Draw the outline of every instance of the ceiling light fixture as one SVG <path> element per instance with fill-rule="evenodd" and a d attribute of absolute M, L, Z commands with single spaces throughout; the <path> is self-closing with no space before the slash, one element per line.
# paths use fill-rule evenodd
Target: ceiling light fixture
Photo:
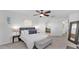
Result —
<path fill-rule="evenodd" d="M 41 14 L 40 13 L 40 17 L 43 17 L 45 15 Z"/>
<path fill-rule="evenodd" d="M 39 15 L 40 17 L 47 16 L 45 17 L 51 16 L 48 14 L 52 12 L 50 10 L 48 11 L 41 10 L 37 10 L 35 11 L 39 14 L 35 14 L 32 16 L 36 16 Z"/>

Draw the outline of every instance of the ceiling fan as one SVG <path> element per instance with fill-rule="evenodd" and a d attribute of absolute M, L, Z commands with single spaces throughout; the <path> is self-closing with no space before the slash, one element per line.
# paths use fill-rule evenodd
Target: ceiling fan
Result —
<path fill-rule="evenodd" d="M 35 11 L 39 14 L 35 14 L 32 16 L 36 16 L 39 15 L 40 17 L 47 16 L 45 17 L 51 16 L 48 14 L 52 12 L 50 10 L 48 11 L 41 10 L 37 10 Z"/>

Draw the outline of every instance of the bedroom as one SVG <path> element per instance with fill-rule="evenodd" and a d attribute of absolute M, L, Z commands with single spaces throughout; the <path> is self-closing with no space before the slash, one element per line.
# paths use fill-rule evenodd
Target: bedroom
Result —
<path fill-rule="evenodd" d="M 13 37 L 16 33 L 17 36 L 19 34 L 19 30 L 17 29 L 21 28 L 25 28 L 34 27 L 38 34 L 39 32 L 43 33 L 38 35 L 36 34 L 34 37 L 33 34 L 30 34 L 30 38 L 28 35 L 28 38 L 31 42 L 32 40 L 30 39 L 35 39 L 40 38 L 38 39 L 42 38 L 41 39 L 45 36 L 46 38 L 48 34 L 49 37 L 50 39 L 52 35 L 52 43 L 53 44 L 48 46 L 47 42 L 45 45 L 46 45 L 45 47 L 49 49 L 64 49 L 66 48 L 68 44 L 70 45 L 71 43 L 68 43 L 68 38 L 67 40 L 68 36 L 68 32 L 69 24 L 68 22 L 77 21 L 79 20 L 78 17 L 79 19 L 78 15 L 79 17 L 79 11 L 77 10 L 51 10 L 51 13 L 49 13 L 50 16 L 48 17 L 44 16 L 40 17 L 39 15 L 35 16 L 32 15 L 37 14 L 39 14 L 34 10 L 0 10 L 0 48 L 3 49 L 23 49 L 21 48 L 27 49 L 26 45 L 25 43 L 21 41 L 21 42 L 17 40 L 19 39 L 15 38 L 14 39 L 14 44 L 13 41 Z M 31 46 L 35 44 L 32 42 L 30 43 L 28 43 L 28 47 L 30 48 L 29 46 L 31 43 Z M 45 30 L 46 27 L 48 29 L 48 33 L 46 35 L 45 32 L 46 28 Z M 73 43 L 72 46 L 75 46 Z M 48 10 L 44 10 L 44 12 L 46 11 Z M 37 43 L 36 43 L 37 45 L 39 44 Z M 51 43 L 51 40 L 49 40 L 50 41 Z"/>

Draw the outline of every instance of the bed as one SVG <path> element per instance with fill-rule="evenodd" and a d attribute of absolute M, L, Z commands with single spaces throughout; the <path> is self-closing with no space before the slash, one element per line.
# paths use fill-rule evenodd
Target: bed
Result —
<path fill-rule="evenodd" d="M 35 48 L 33 47 L 40 48 L 41 49 L 46 47 L 47 46 L 52 43 L 52 39 L 50 39 L 48 34 L 44 33 L 37 33 L 36 29 L 34 28 L 28 28 L 30 29 L 25 28 L 21 28 L 20 31 L 21 35 L 20 36 L 21 40 L 23 40 L 29 49 Z"/>

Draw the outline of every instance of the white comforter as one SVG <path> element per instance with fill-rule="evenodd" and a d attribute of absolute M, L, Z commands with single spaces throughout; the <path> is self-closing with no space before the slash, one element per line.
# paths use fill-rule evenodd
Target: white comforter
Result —
<path fill-rule="evenodd" d="M 23 34 L 20 36 L 21 38 L 26 44 L 29 49 L 32 49 L 34 47 L 34 43 L 38 41 L 42 40 L 47 37 L 48 37 L 48 34 L 44 33 L 40 33 L 36 34 L 29 34 L 31 35 L 27 34 Z"/>

